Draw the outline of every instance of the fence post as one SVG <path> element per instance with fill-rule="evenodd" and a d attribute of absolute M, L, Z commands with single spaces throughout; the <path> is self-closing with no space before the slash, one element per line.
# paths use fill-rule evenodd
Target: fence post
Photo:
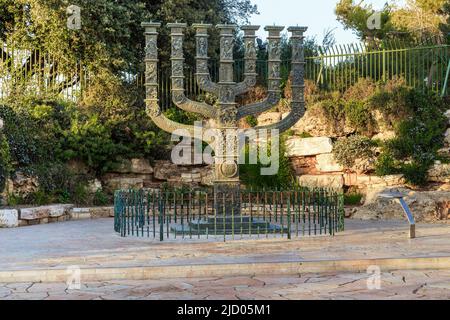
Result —
<path fill-rule="evenodd" d="M 445 78 L 444 83 L 442 90 L 441 97 L 444 97 L 446 93 L 448 82 L 448 81 L 450 74 L 450 58 L 448 64 L 448 65 Z"/>
<path fill-rule="evenodd" d="M 383 48 L 382 53 L 382 57 L 383 63 L 382 61 L 383 66 L 382 73 L 382 78 L 383 82 L 386 82 L 386 50 L 387 49 Z"/>
<path fill-rule="evenodd" d="M 164 203 L 163 194 L 159 194 L 161 195 L 158 198 L 159 216 L 160 232 L 160 240 L 162 243 L 164 236 L 164 216 L 163 218 Z"/>

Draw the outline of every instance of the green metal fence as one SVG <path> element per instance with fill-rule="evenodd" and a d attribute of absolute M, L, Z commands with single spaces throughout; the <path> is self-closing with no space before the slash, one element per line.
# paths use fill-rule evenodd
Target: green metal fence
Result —
<path fill-rule="evenodd" d="M 323 90 L 344 91 L 353 85 L 361 78 L 369 78 L 375 81 L 385 81 L 396 78 L 403 78 L 408 86 L 422 90 L 431 90 L 443 96 L 447 96 L 449 92 L 450 60 L 450 45 L 434 43 L 423 43 L 416 45 L 407 44 L 396 41 L 382 43 L 375 47 L 370 47 L 364 44 L 338 45 L 325 49 L 320 47 L 317 55 L 306 57 L 305 78 L 312 81 Z M 162 108 L 166 109 L 173 106 L 171 99 L 171 74 L 170 69 L 164 69 L 160 71 L 159 80 L 160 84 L 159 93 Z M 186 95 L 191 99 L 196 99 L 205 94 L 198 87 L 195 80 L 195 69 L 186 65 L 185 73 L 186 81 L 185 87 Z M 257 60 L 258 85 L 267 86 L 267 60 Z M 235 60 L 235 81 L 242 81 L 244 77 L 244 60 Z M 281 75 L 284 83 L 289 76 L 291 66 L 289 59 L 281 62 Z M 209 66 L 213 81 L 218 81 L 219 63 L 213 60 Z M 136 80 L 139 87 L 144 85 L 144 75 L 138 75 Z"/>
<path fill-rule="evenodd" d="M 422 89 L 430 89 L 444 96 L 448 95 L 450 82 L 450 46 L 437 41 L 415 45 L 407 44 L 397 41 L 388 41 L 372 47 L 364 44 L 338 45 L 328 48 L 319 48 L 314 55 L 306 57 L 305 78 L 315 82 L 321 89 L 343 91 L 350 87 L 360 78 L 370 78 L 376 81 L 402 77 L 410 87 Z M 51 55 L 41 50 L 18 48 L 12 43 L 1 43 L 0 76 L 0 100 L 16 92 L 45 93 L 57 94 L 68 100 L 77 100 L 91 84 L 91 76 L 88 68 L 79 62 Z M 171 72 L 169 68 L 162 68 L 159 72 L 159 96 L 162 109 L 173 107 L 171 96 Z M 185 73 L 186 79 L 185 83 L 186 95 L 192 99 L 199 99 L 204 94 L 196 83 L 194 67 L 186 66 Z M 267 79 L 267 61 L 261 60 L 257 62 L 258 84 L 265 86 Z M 127 81 L 144 89 L 144 73 L 134 75 L 130 74 L 125 77 Z M 243 81 L 244 65 L 243 60 L 236 60 L 235 65 L 235 81 Z M 213 82 L 218 80 L 219 62 L 212 60 L 209 67 Z M 281 66 L 281 76 L 286 82 L 290 71 L 290 61 L 284 60 Z"/>
<path fill-rule="evenodd" d="M 409 47 L 399 41 L 382 42 L 379 46 L 371 48 L 363 44 L 341 45 L 319 50 L 320 54 L 316 57 L 307 57 L 307 67 L 306 74 L 308 79 L 314 80 L 322 88 L 343 91 L 357 82 L 359 78 L 368 78 L 378 81 L 386 81 L 400 76 L 405 80 L 407 85 L 419 89 L 428 89 L 443 95 L 447 94 L 448 78 L 447 70 L 450 65 L 450 45 L 426 43 Z"/>
<path fill-rule="evenodd" d="M 216 196 L 210 191 L 179 191 L 139 190 L 117 191 L 115 195 L 115 230 L 123 237 L 131 236 L 152 238 L 162 241 L 168 239 L 207 239 L 212 238 L 224 241 L 238 239 L 280 237 L 290 239 L 295 237 L 321 235 L 331 235 L 344 230 L 344 207 L 343 194 L 332 190 L 297 187 L 289 190 L 271 191 L 262 190 L 258 191 L 248 190 L 241 190 L 240 199 L 228 199 Z M 219 212 L 217 208 L 223 208 L 231 203 L 232 207 L 239 202 L 240 212 L 233 210 L 229 213 Z"/>
<path fill-rule="evenodd" d="M 4 99 L 15 94 L 41 94 L 41 93 L 58 95 L 64 99 L 74 101 L 81 95 L 84 89 L 90 86 L 90 80 L 88 68 L 76 60 L 72 60 L 62 56 L 55 56 L 43 50 L 35 48 L 27 48 L 17 47 L 15 43 L 10 41 L 3 43 L 0 42 L 0 100 Z"/>

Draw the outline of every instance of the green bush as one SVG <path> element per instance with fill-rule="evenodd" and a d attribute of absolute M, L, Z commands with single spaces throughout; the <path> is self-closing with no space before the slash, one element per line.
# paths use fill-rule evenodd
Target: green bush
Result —
<path fill-rule="evenodd" d="M 381 176 L 389 175 L 394 174 L 400 173 L 400 169 L 399 168 L 396 164 L 396 162 L 393 156 L 386 152 L 384 152 L 378 157 L 376 162 L 375 165 L 375 171 L 376 175 Z"/>
<path fill-rule="evenodd" d="M 358 135 L 354 135 L 347 138 L 341 138 L 335 143 L 333 151 L 336 161 L 340 164 L 346 168 L 350 168 L 354 166 L 356 159 L 372 159 L 375 155 L 373 149 L 375 146 L 374 142 L 370 139 L 366 137 Z"/>
<path fill-rule="evenodd" d="M 363 195 L 359 193 L 347 193 L 349 194 L 344 194 L 344 204 L 347 205 L 360 205 L 363 197 Z"/>
<path fill-rule="evenodd" d="M 257 164 L 249 164 L 249 147 L 247 144 L 245 155 L 246 159 L 246 163 L 240 165 L 240 178 L 244 185 L 248 187 L 257 189 L 262 188 L 283 188 L 291 186 L 294 182 L 294 177 L 291 165 L 289 159 L 286 155 L 285 143 L 286 135 L 280 136 L 279 157 L 279 170 L 277 174 L 273 176 L 261 175 L 261 168 L 268 167 L 271 165 L 264 165 L 258 160 Z M 266 150 L 270 156 L 271 151 L 270 142 Z"/>
<path fill-rule="evenodd" d="M 373 131 L 374 121 L 371 115 L 369 107 L 367 103 L 363 101 L 351 100 L 346 102 L 344 106 L 345 115 L 348 122 L 352 127 L 356 128 L 356 132 L 360 134 L 365 134 L 369 136 L 371 135 Z"/>
<path fill-rule="evenodd" d="M 407 116 L 397 122 L 395 128 L 396 136 L 393 140 L 386 142 L 383 146 L 383 152 L 377 163 L 377 174 L 403 173 L 407 182 L 416 185 L 424 185 L 427 181 L 427 173 L 430 167 L 438 157 L 437 152 L 443 145 L 444 134 L 447 125 L 445 116 L 443 114 L 446 108 L 444 101 L 433 93 L 424 93 L 410 88 L 406 93 L 402 93 L 404 100 L 404 106 L 405 110 L 409 110 Z"/>
<path fill-rule="evenodd" d="M 6 182 L 10 174 L 11 168 L 11 163 L 9 146 L 7 141 L 0 131 L 0 191 L 1 193 L 4 189 L 6 184 Z"/>
<path fill-rule="evenodd" d="M 93 204 L 96 206 L 104 206 L 110 203 L 111 201 L 107 194 L 100 190 L 100 189 L 96 191 L 93 197 Z"/>

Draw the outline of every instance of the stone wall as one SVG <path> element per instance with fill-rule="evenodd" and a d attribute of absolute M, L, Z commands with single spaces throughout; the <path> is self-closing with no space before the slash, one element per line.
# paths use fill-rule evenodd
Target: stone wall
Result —
<path fill-rule="evenodd" d="M 34 225 L 68 221 L 69 220 L 91 219 L 113 217 L 115 208 L 111 207 L 76 208 L 72 205 L 62 204 L 57 204 L 55 205 L 32 207 L 27 207 L 4 209 L 0 209 L 0 228 L 10 228 Z"/>

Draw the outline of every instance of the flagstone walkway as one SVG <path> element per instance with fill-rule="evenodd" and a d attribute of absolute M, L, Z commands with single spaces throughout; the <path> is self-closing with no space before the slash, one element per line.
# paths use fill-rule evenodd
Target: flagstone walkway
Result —
<path fill-rule="evenodd" d="M 101 282 L 81 283 L 80 290 L 68 290 L 66 283 L 32 283 L 0 284 L 0 300 L 14 300 L 18 299 L 37 300 L 114 300 L 118 299 L 137 300 L 223 300 L 266 300 L 342 299 L 450 299 L 450 270 L 444 270 L 436 271 L 398 271 L 381 274 L 379 290 L 375 287 L 370 275 L 365 273 L 317 274 L 305 274 L 300 277 L 232 277 L 206 279 L 179 279 L 138 281 L 134 280 L 124 280 Z"/>
<path fill-rule="evenodd" d="M 0 229 L 0 270 L 56 269 L 74 265 L 82 267 L 132 267 L 178 265 L 185 265 L 268 262 L 285 262 L 298 261 L 420 257 L 435 257 L 450 256 L 450 225 L 440 224 L 417 224 L 417 239 L 409 239 L 407 222 L 401 221 L 368 221 L 346 220 L 346 231 L 333 236 L 302 237 L 289 240 L 282 238 L 247 240 L 232 240 L 225 242 L 220 239 L 171 239 L 161 242 L 152 239 L 130 237 L 122 238 L 113 232 L 113 219 L 100 219 L 98 220 L 76 221 L 11 229 Z"/>

